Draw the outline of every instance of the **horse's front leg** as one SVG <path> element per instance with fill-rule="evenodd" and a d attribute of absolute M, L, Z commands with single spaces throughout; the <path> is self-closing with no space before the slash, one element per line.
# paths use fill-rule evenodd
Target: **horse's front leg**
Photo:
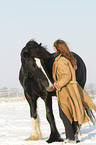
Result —
<path fill-rule="evenodd" d="M 42 135 L 40 129 L 40 122 L 39 117 L 37 113 L 37 100 L 37 96 L 34 95 L 34 98 L 36 98 L 36 99 L 33 99 L 32 100 L 32 96 L 30 97 L 27 93 L 26 98 L 29 104 L 30 108 L 30 114 L 32 122 L 32 132 L 29 138 L 25 140 L 28 140 L 26 141 L 31 140 L 41 140 L 42 139 Z"/>
<path fill-rule="evenodd" d="M 52 142 L 56 141 L 60 142 L 64 140 L 61 138 L 59 133 L 56 127 L 55 119 L 54 119 L 52 107 L 52 97 L 49 95 L 48 94 L 46 101 L 45 99 L 46 113 L 46 117 L 50 125 L 51 133 L 49 139 L 47 141 L 48 143 L 52 143 Z"/>

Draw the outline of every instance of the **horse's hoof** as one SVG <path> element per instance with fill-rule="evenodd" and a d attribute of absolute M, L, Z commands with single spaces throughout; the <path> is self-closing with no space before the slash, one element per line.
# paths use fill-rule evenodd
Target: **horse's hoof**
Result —
<path fill-rule="evenodd" d="M 27 141 L 36 140 L 34 141 L 38 140 L 41 140 L 43 138 L 40 136 L 35 136 L 33 135 L 32 137 L 32 135 L 28 138 L 24 140 Z"/>
<path fill-rule="evenodd" d="M 60 135 L 53 134 L 55 135 L 50 135 L 50 138 L 46 141 L 47 143 L 58 142 L 63 142 L 64 141 L 60 136 Z"/>
<path fill-rule="evenodd" d="M 63 142 L 65 140 L 61 138 L 57 139 L 53 138 L 49 138 L 46 142 L 48 143 L 57 142 Z"/>

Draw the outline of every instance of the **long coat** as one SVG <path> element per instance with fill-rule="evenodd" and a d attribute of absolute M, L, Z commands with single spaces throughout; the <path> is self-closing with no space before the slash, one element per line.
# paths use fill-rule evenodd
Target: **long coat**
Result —
<path fill-rule="evenodd" d="M 75 76 L 75 71 L 72 66 L 69 60 L 67 59 L 63 56 L 59 55 L 59 56 L 55 58 L 55 61 L 53 65 L 53 78 L 55 82 L 54 85 L 57 91 L 56 91 L 59 104 L 61 108 L 71 123 L 72 123 L 73 119 L 74 121 L 78 121 L 79 124 L 82 124 L 88 122 L 89 120 L 88 116 L 84 108 L 93 109 L 96 111 L 96 107 L 93 103 L 89 96 L 87 94 L 80 86 L 77 82 Z"/>

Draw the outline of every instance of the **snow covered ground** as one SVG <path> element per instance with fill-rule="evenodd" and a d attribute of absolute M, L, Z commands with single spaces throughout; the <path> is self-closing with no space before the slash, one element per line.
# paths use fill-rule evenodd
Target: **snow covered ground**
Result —
<path fill-rule="evenodd" d="M 43 138 L 42 140 L 36 141 L 25 141 L 25 139 L 29 137 L 31 133 L 32 129 L 32 127 L 30 115 L 29 106 L 26 100 L 25 101 L 21 99 L 15 100 L 7 100 L 7 101 L 3 99 L 4 100 L 0 100 L 0 145 L 46 145 L 48 144 L 46 141 L 48 138 L 50 134 L 50 128 L 48 123 L 46 119 L 46 115 L 44 102 L 40 99 L 38 101 L 38 112 L 40 119 L 40 125 Z M 81 131 L 82 135 L 80 136 L 79 137 L 81 141 L 78 145 L 86 145 L 84 144 L 92 145 L 96 145 L 96 125 L 94 126 L 90 123 L 91 124 L 87 123 L 83 125 L 82 124 Z M 63 134 L 64 130 L 64 127 L 62 122 L 59 117 L 57 100 L 54 96 L 53 101 L 53 109 L 57 127 L 61 135 L 61 137 L 65 139 L 65 135 Z M 55 145 L 63 145 L 63 143 L 61 142 L 55 142 L 50 144 Z M 93 99 L 94 103 L 96 104 L 96 99 Z"/>

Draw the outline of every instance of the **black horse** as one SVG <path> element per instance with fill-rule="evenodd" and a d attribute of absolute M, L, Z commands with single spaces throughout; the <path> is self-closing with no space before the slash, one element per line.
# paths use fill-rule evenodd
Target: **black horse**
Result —
<path fill-rule="evenodd" d="M 50 86 L 49 85 L 49 80 L 52 84 L 53 83 L 52 74 L 52 67 L 54 60 L 57 55 L 58 54 L 54 53 L 50 54 L 45 48 L 33 40 L 30 40 L 22 50 L 21 53 L 21 59 L 22 65 L 20 70 L 19 77 L 20 82 L 24 89 L 25 96 L 30 106 L 30 112 L 32 119 L 32 123 L 33 131 L 31 135 L 28 139 L 29 140 L 37 140 L 42 138 L 42 136 L 40 130 L 39 121 L 37 113 L 37 99 L 40 97 L 44 100 L 46 108 L 46 116 L 48 121 L 50 125 L 51 133 L 49 139 L 46 141 L 49 143 L 56 141 L 62 141 L 62 139 L 56 127 L 55 121 L 52 109 L 52 96 L 56 96 L 56 91 L 51 92 L 47 92 L 46 87 Z M 83 61 L 77 54 L 72 52 L 77 61 L 76 79 L 83 89 L 86 81 L 86 69 L 85 65 Z M 39 58 L 42 66 L 43 70 L 39 67 L 38 66 L 36 58 Z M 47 78 L 46 76 L 45 74 L 47 74 Z M 40 67 L 40 64 L 39 65 Z"/>

